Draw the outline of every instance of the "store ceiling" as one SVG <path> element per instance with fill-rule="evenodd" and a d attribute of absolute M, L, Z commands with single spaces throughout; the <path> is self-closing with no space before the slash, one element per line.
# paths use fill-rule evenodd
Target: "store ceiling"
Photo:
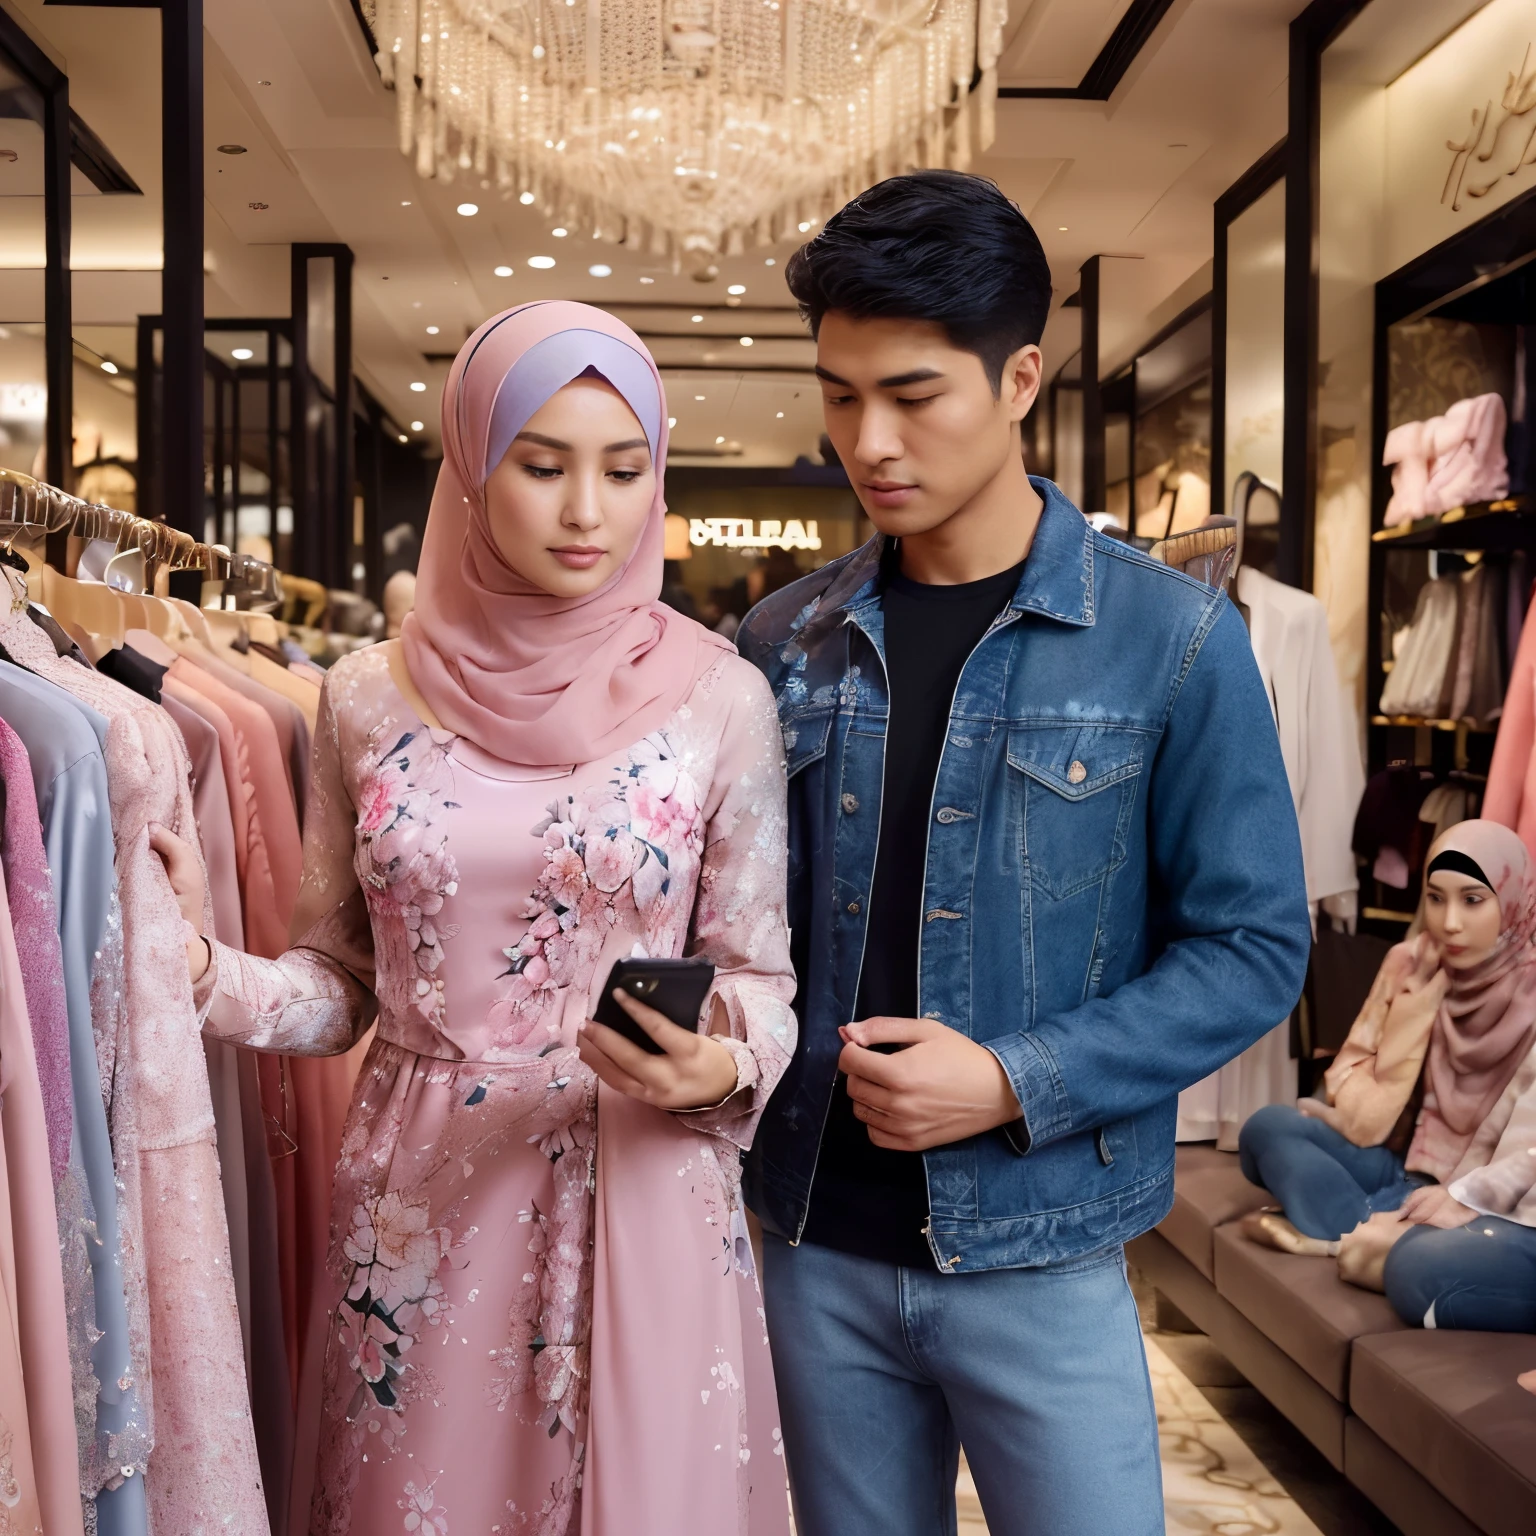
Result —
<path fill-rule="evenodd" d="M 543 215 L 470 180 L 446 184 L 421 181 L 397 147 L 393 96 L 380 84 L 350 0 L 206 0 L 207 305 L 210 316 L 287 313 L 290 241 L 344 241 L 356 253 L 355 342 L 359 374 L 406 431 L 434 442 L 440 389 L 453 351 L 484 316 L 524 299 L 569 297 L 610 306 L 649 339 L 667 380 L 679 460 L 783 464 L 814 450 L 822 426 L 810 355 L 781 276 L 792 244 L 724 260 L 717 281 L 701 285 L 655 260 L 571 233 L 558 238 Z M 1285 131 L 1286 26 L 1301 0 L 1176 0 L 1108 102 L 1017 98 L 998 102 L 998 143 L 974 168 L 995 178 L 1035 221 L 1055 273 L 1056 301 L 1046 339 L 1048 369 L 1059 367 L 1077 347 L 1077 310 L 1062 309 L 1088 256 L 1104 253 L 1106 372 L 1208 285 L 1213 200 Z M 82 324 L 121 324 L 158 305 L 159 228 L 158 13 L 1 0 L 70 74 L 72 104 L 144 190 L 143 197 L 83 196 L 75 201 L 76 316 Z M 1128 9 L 1131 0 L 1014 0 L 1000 78 L 1006 86 L 1074 87 Z M 0 321 L 41 318 L 40 232 L 35 255 L 24 237 L 0 240 Z M 0 225 L 30 228 L 26 195 L 0 202 Z"/>

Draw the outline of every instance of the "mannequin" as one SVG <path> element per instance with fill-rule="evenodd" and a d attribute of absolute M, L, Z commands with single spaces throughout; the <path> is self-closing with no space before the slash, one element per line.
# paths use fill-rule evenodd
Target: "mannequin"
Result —
<path fill-rule="evenodd" d="M 1504 1098 L 1536 1041 L 1536 883 L 1525 847 L 1511 830 L 1490 822 L 1470 820 L 1450 829 L 1431 847 L 1426 866 L 1422 933 L 1390 951 L 1362 1012 L 1325 1079 L 1327 1098 L 1262 1109 L 1245 1126 L 1238 1145 L 1245 1177 L 1279 1197 L 1285 1213 L 1259 1212 L 1243 1224 L 1250 1239 L 1296 1253 L 1340 1256 L 1344 1278 L 1370 1284 L 1392 1243 L 1412 1224 L 1436 1224 L 1451 1200 L 1448 1185 L 1487 1163 L 1510 1116 Z"/>

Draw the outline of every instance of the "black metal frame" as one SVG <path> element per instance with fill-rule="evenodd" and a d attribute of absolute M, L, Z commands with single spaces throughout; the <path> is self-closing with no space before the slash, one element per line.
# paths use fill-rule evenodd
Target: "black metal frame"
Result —
<path fill-rule="evenodd" d="M 1101 257 L 1095 254 L 1081 267 L 1079 295 L 1081 310 L 1080 376 L 1082 392 L 1083 442 L 1082 509 L 1089 513 L 1103 511 L 1107 497 L 1106 472 L 1105 415 L 1099 373 L 1100 351 Z"/>
<path fill-rule="evenodd" d="M 1370 0 L 1314 0 L 1290 24 L 1286 173 L 1284 421 L 1282 459 L 1283 507 L 1277 563 L 1280 580 L 1311 590 L 1318 460 L 1317 405 L 1320 298 L 1318 261 L 1321 56 L 1329 45 Z"/>
<path fill-rule="evenodd" d="M 1174 0 L 1133 0 L 1077 87 L 998 87 L 998 97 L 1017 99 L 1059 99 L 1107 101 L 1172 6 Z"/>
<path fill-rule="evenodd" d="M 45 278 L 44 282 L 45 372 L 47 398 L 44 443 L 45 472 L 49 483 L 72 490 L 72 373 L 73 365 L 72 302 L 69 263 L 71 220 L 70 156 L 71 126 L 67 77 L 9 14 L 0 9 L 0 48 L 41 97 L 44 139 L 45 222 Z"/>
<path fill-rule="evenodd" d="M 1212 317 L 1212 377 L 1211 512 L 1218 517 L 1225 514 L 1225 459 L 1227 343 L 1229 263 L 1228 235 L 1231 224 L 1285 177 L 1288 151 L 1287 140 L 1281 139 L 1218 198 L 1214 206 Z"/>

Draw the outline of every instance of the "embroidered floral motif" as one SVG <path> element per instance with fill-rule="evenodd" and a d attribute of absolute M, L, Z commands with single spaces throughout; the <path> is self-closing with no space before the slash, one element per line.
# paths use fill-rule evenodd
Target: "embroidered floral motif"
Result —
<path fill-rule="evenodd" d="M 379 965 L 381 1002 L 430 1022 L 440 1022 L 444 1007 L 443 984 L 438 974 L 444 958 L 443 944 L 457 929 L 440 921 L 444 902 L 457 891 L 458 870 L 447 844 L 446 812 L 454 809 L 451 760 L 425 729 L 400 733 L 397 722 L 385 721 L 369 735 L 371 763 L 362 770 L 357 831 L 357 872 L 376 924 L 375 945 L 400 949 L 404 967 Z"/>
<path fill-rule="evenodd" d="M 655 732 L 631 748 L 610 779 L 548 805 L 546 819 L 531 830 L 544 844 L 544 867 L 523 915 L 530 925 L 519 941 L 503 950 L 510 962 L 504 994 L 492 1005 L 490 1021 L 500 1045 L 527 1046 L 541 1028 L 547 1040 L 557 1036 L 560 1020 L 549 1004 L 563 988 L 588 989 L 605 940 L 632 902 L 644 935 L 636 950 L 667 955 L 677 952 L 686 934 L 704 834 L 703 809 L 694 779 L 680 761 L 666 732 Z"/>
<path fill-rule="evenodd" d="M 449 1528 L 446 1509 L 436 1501 L 435 1482 L 420 1488 L 413 1479 L 405 1484 L 404 1495 L 396 1505 L 405 1512 L 402 1524 L 404 1532 L 447 1535 Z"/>

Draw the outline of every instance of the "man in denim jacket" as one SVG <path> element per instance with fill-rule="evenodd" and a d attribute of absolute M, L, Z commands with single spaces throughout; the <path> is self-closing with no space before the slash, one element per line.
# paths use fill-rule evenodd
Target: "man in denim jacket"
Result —
<path fill-rule="evenodd" d="M 990 182 L 929 171 L 884 182 L 847 206 L 788 264 L 787 279 L 816 335 L 828 433 L 878 536 L 762 602 L 743 623 L 738 644 L 776 689 L 790 778 L 789 905 L 801 1027 L 796 1057 L 769 1105 L 746 1164 L 747 1199 L 766 1227 L 765 1297 L 800 1536 L 937 1536 L 954 1530 L 957 1451 L 963 1443 L 993 1536 L 1142 1536 L 1163 1530 L 1156 1422 L 1122 1244 L 1159 1221 L 1171 1206 L 1176 1096 L 1285 1018 L 1300 992 L 1310 940 L 1298 834 L 1271 713 L 1239 615 L 1225 596 L 1098 534 L 1052 483 L 1025 474 L 1020 425 L 1037 396 L 1051 276 L 1032 228 Z"/>

